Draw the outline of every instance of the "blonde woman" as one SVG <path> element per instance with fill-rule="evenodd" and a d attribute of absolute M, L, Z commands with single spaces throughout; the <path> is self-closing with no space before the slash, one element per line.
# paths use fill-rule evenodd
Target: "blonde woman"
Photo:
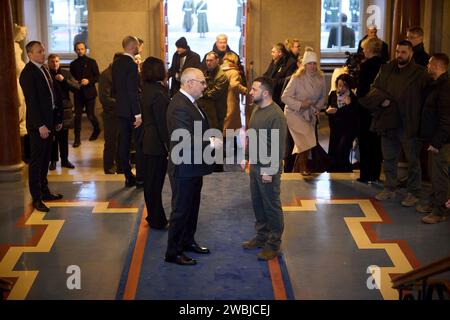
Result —
<path fill-rule="evenodd" d="M 241 76 L 239 72 L 238 61 L 238 57 L 234 53 L 228 52 L 224 55 L 223 62 L 221 67 L 225 74 L 229 82 L 227 97 L 227 113 L 224 122 L 224 126 L 223 130 L 225 135 L 226 129 L 234 129 L 232 130 L 240 129 L 242 126 L 240 114 L 240 94 L 246 95 L 248 89 L 242 85 L 242 80 Z"/>
<path fill-rule="evenodd" d="M 298 153 L 294 171 L 302 172 L 302 175 L 310 175 L 311 171 L 308 167 L 308 156 L 311 149 L 316 146 L 317 141 L 316 137 L 315 128 L 317 121 L 317 115 L 324 106 L 326 99 L 326 91 L 325 78 L 322 71 L 318 67 L 318 59 L 317 54 L 309 49 L 303 56 L 300 67 L 292 77 L 282 95 L 282 100 L 286 105 L 284 112 L 286 117 L 289 130 L 295 143 L 293 154 Z"/>

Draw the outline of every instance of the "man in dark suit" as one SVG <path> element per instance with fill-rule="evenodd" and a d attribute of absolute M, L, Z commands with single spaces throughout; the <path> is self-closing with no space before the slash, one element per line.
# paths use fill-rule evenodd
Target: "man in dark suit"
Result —
<path fill-rule="evenodd" d="M 206 80 L 201 70 L 193 68 L 187 68 L 181 76 L 181 89 L 173 98 L 169 105 L 167 115 L 167 124 L 170 136 L 177 130 L 183 129 L 189 137 L 183 137 L 178 141 L 171 141 L 169 167 L 169 174 L 172 190 L 172 211 L 169 226 L 167 251 L 165 257 L 166 262 L 184 265 L 195 265 L 197 261 L 183 254 L 184 250 L 204 254 L 210 253 L 209 249 L 198 245 L 194 237 L 196 229 L 202 189 L 203 176 L 212 173 L 213 166 L 206 164 L 203 160 L 203 152 L 205 148 L 210 148 L 210 144 L 202 141 L 193 141 L 195 125 L 201 124 L 202 136 L 209 127 L 208 120 L 205 112 L 198 107 L 195 100 L 201 97 L 206 87 Z M 178 143 L 185 143 L 185 138 L 191 139 L 187 146 L 190 150 L 190 155 L 184 154 L 185 150 L 180 150 Z M 196 152 L 201 154 L 199 164 L 195 156 Z M 185 160 L 186 155 L 190 158 Z"/>
<path fill-rule="evenodd" d="M 100 129 L 98 121 L 95 115 L 95 103 L 97 92 L 95 84 L 98 80 L 100 74 L 98 66 L 95 60 L 86 56 L 86 46 L 82 41 L 75 44 L 74 49 L 78 56 L 79 57 L 70 63 L 70 71 L 73 76 L 79 83 L 81 85 L 80 90 L 74 93 L 75 115 L 74 129 L 75 139 L 73 146 L 75 148 L 80 146 L 81 142 L 80 138 L 81 130 L 81 121 L 83 110 L 85 107 L 87 115 L 93 127 L 93 131 L 89 139 L 91 141 L 96 140 L 100 133 Z"/>
<path fill-rule="evenodd" d="M 347 19 L 348 19 L 346 14 L 342 13 L 341 16 L 341 24 L 340 28 L 341 32 L 341 41 L 339 44 L 338 27 L 335 27 L 337 26 L 331 28 L 329 36 L 327 48 L 331 48 L 334 46 L 347 46 L 350 48 L 355 48 L 355 32 L 353 29 L 346 26 Z"/>
<path fill-rule="evenodd" d="M 170 97 L 174 96 L 180 89 L 180 78 L 183 71 L 188 68 L 199 68 L 201 64 L 200 60 L 200 56 L 196 53 L 192 51 L 188 45 L 185 37 L 181 37 L 181 38 L 177 40 L 175 44 L 177 49 L 173 56 L 171 66 L 168 71 L 168 78 L 173 79 L 171 80 Z"/>
<path fill-rule="evenodd" d="M 37 41 L 31 41 L 26 46 L 26 50 L 29 60 L 30 60 L 20 74 L 20 82 L 25 98 L 27 108 L 26 115 L 26 124 L 28 133 L 30 137 L 31 153 L 31 159 L 29 165 L 29 187 L 33 202 L 33 206 L 37 211 L 48 212 L 49 208 L 41 201 L 56 200 L 62 199 L 62 194 L 52 194 L 48 187 L 47 175 L 51 152 L 53 130 L 59 131 L 62 127 L 62 98 L 55 86 L 59 85 L 53 81 L 50 72 L 44 64 L 45 60 L 45 50 L 42 44 Z"/>
<path fill-rule="evenodd" d="M 130 152 L 132 133 L 135 137 L 136 147 L 136 157 L 142 159 L 142 150 L 140 134 L 137 130 L 142 124 L 141 110 L 139 103 L 139 79 L 138 68 L 134 57 L 139 53 L 139 42 L 137 38 L 133 36 L 128 36 L 123 39 L 122 44 L 124 50 L 124 54 L 116 59 L 112 65 L 113 95 L 116 99 L 115 108 L 115 112 L 118 119 L 119 139 L 119 158 L 120 166 L 124 173 L 126 179 L 125 184 L 126 187 L 131 187 L 136 185 L 136 178 L 131 171 L 130 158 Z M 141 170 L 137 166 L 136 171 Z M 136 163 L 141 160 L 136 159 Z M 139 171 L 136 175 L 140 176 Z M 143 181 L 141 183 L 143 187 Z"/>
<path fill-rule="evenodd" d="M 380 56 L 384 63 L 385 63 L 390 60 L 389 56 L 389 52 L 387 43 L 378 38 L 377 34 L 377 30 L 376 26 L 372 25 L 367 28 L 367 34 L 359 41 L 357 53 L 363 54 L 363 51 L 362 44 L 366 39 L 370 39 L 374 38 L 379 39 L 382 43 L 381 55 Z"/>

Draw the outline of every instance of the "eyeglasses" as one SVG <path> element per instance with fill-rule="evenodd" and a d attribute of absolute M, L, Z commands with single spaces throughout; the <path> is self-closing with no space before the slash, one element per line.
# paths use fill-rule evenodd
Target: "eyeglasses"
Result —
<path fill-rule="evenodd" d="M 190 81 L 192 81 L 199 82 L 201 85 L 206 86 L 206 81 L 204 80 L 190 79 Z"/>

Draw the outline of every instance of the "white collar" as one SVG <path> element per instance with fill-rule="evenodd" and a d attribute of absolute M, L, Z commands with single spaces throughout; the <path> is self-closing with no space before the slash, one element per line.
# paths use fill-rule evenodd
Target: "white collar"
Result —
<path fill-rule="evenodd" d="M 41 64 L 32 60 L 29 61 L 31 62 L 40 69 L 42 69 L 40 68 L 44 65 L 42 64 Z"/>
<path fill-rule="evenodd" d="M 184 90 L 180 88 L 180 90 L 179 91 L 187 97 L 188 97 L 188 98 L 195 106 L 195 99 L 188 93 Z"/>
<path fill-rule="evenodd" d="M 132 61 L 135 61 L 135 57 L 132 55 L 126 52 L 125 52 L 122 54 L 128 56 L 134 60 Z"/>

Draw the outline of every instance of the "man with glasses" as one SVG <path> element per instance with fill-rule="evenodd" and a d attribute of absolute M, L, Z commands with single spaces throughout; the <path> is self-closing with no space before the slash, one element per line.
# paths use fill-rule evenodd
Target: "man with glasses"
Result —
<path fill-rule="evenodd" d="M 167 118 L 167 126 L 171 137 L 175 130 L 178 138 L 181 129 L 190 136 L 184 136 L 175 141 L 171 140 L 168 170 L 172 191 L 172 211 L 169 224 L 168 237 L 168 244 L 165 257 L 166 262 L 182 265 L 196 265 L 196 260 L 184 255 L 183 250 L 200 254 L 210 254 L 209 249 L 198 244 L 195 239 L 203 180 L 203 176 L 212 173 L 212 166 L 205 163 L 202 156 L 205 148 L 210 148 L 208 142 L 194 140 L 194 127 L 200 124 L 202 137 L 209 128 L 209 124 L 206 113 L 197 105 L 196 100 L 201 97 L 206 87 L 206 80 L 201 70 L 194 68 L 188 68 L 181 74 L 181 88 L 174 96 L 168 107 Z M 186 144 L 186 141 L 190 141 L 181 151 L 178 144 Z M 199 157 L 194 155 L 195 151 L 202 153 Z M 196 163 L 197 158 L 202 161 Z"/>

